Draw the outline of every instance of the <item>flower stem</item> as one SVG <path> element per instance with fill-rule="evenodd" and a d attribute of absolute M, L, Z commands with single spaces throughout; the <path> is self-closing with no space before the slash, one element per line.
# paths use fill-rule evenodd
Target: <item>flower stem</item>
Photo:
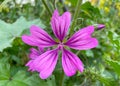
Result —
<path fill-rule="evenodd" d="M 62 72 L 61 79 L 60 80 L 60 84 L 59 82 L 60 86 L 62 86 L 64 85 L 64 75 L 65 77 L 63 70 Z"/>
<path fill-rule="evenodd" d="M 42 0 L 43 3 L 45 7 L 48 11 L 50 15 L 51 17 L 52 15 L 52 13 L 47 4 L 45 1 L 46 0 Z"/>
<path fill-rule="evenodd" d="M 76 52 L 76 54 L 77 56 L 80 52 L 80 50 Z"/>
<path fill-rule="evenodd" d="M 54 0 L 53 3 L 54 10 L 55 9 L 57 9 L 56 4 L 56 0 Z"/>
<path fill-rule="evenodd" d="M 73 34 L 75 25 L 76 25 L 76 20 L 78 16 L 80 9 L 80 5 L 81 7 L 82 0 L 78 0 L 77 3 L 75 13 L 73 19 L 73 20 L 70 31 L 70 36 Z"/>

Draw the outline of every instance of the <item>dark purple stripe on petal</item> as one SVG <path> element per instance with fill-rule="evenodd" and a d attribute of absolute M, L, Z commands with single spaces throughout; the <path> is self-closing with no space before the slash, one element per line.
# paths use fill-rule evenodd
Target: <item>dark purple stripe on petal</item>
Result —
<path fill-rule="evenodd" d="M 40 76 L 42 79 L 46 79 L 47 77 L 51 75 L 57 63 L 58 57 L 58 53 L 54 53 L 53 57 L 52 55 L 53 59 L 49 60 L 49 62 L 45 62 L 49 64 L 46 64 L 46 68 L 40 72 Z"/>
<path fill-rule="evenodd" d="M 86 43 L 81 44 L 83 43 L 78 44 L 80 43 L 75 43 L 67 45 L 68 46 L 71 48 L 79 50 L 87 50 L 92 48 L 96 48 L 94 47 L 98 46 L 98 40 L 96 38 L 92 38 L 90 42 L 88 39 L 88 43 L 86 39 Z M 82 42 L 82 41 L 81 40 L 81 42 Z"/>
<path fill-rule="evenodd" d="M 67 34 L 70 24 L 71 20 L 71 14 L 68 12 L 66 12 L 61 16 L 58 15 L 58 11 L 55 10 L 52 17 L 51 22 L 52 29 L 56 37 L 61 41 L 63 41 L 63 40 Z M 56 17 L 56 15 L 57 15 L 57 16 Z"/>
<path fill-rule="evenodd" d="M 49 77 L 52 73 L 54 69 L 57 62 L 58 56 L 58 49 L 53 49 L 55 50 L 49 50 L 44 53 L 34 60 L 33 64 L 32 65 L 35 71 L 36 70 L 38 72 L 40 72 L 40 77 L 43 79 L 45 79 Z"/>
<path fill-rule="evenodd" d="M 80 39 L 78 40 L 82 39 L 81 40 L 83 39 L 90 38 L 92 33 L 94 32 L 94 26 L 88 26 L 86 27 L 82 29 L 81 29 L 74 34 L 72 35 L 74 36 L 70 37 L 66 43 L 67 45 L 67 42 L 71 42 L 72 41 Z"/>
<path fill-rule="evenodd" d="M 54 45 L 57 44 L 47 32 L 40 28 L 34 25 L 33 26 L 32 25 L 30 29 L 31 35 L 30 36 L 24 35 L 22 36 L 22 40 L 27 44 L 33 46 L 45 47 L 49 47 Z"/>
<path fill-rule="evenodd" d="M 64 71 L 67 76 L 71 76 L 75 74 L 77 70 L 80 70 L 78 71 L 83 72 L 84 68 L 81 60 L 73 53 L 65 49 L 63 49 L 62 54 L 62 64 Z"/>
<path fill-rule="evenodd" d="M 66 43 L 64 43 L 64 44 L 69 47 L 74 49 L 81 50 L 85 50 L 93 48 L 97 46 L 98 44 L 98 42 L 96 38 L 92 38 L 91 35 L 94 31 L 94 27 L 93 26 L 89 26 L 87 27 L 86 27 L 82 29 L 81 29 L 74 34 L 73 35 L 71 38 L 70 37 Z"/>

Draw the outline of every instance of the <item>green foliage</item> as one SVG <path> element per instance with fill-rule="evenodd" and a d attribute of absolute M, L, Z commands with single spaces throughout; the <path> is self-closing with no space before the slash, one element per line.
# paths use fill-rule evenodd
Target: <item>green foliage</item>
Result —
<path fill-rule="evenodd" d="M 71 5 L 76 6 L 77 5 L 77 1 L 79 0 L 68 0 L 73 4 Z"/>
<path fill-rule="evenodd" d="M 0 20 L 0 41 L 1 39 L 0 43 L 1 47 L 0 45 L 0 51 L 4 51 L 2 50 L 8 47 L 11 47 L 11 44 L 16 37 L 20 37 L 23 31 L 29 28 L 30 28 L 30 26 L 35 24 L 36 25 L 40 26 L 44 28 L 45 26 L 41 23 L 42 22 L 38 19 L 31 21 L 27 21 L 24 17 L 20 17 L 20 18 L 15 21 L 17 22 L 12 23 L 12 24 L 4 22 L 5 21 Z"/>
<path fill-rule="evenodd" d="M 0 80 L 4 80 L 9 79 L 10 71 L 9 72 L 10 68 L 10 66 L 11 65 L 7 64 L 0 63 L 0 72 L 1 76 L 0 74 Z"/>
<path fill-rule="evenodd" d="M 104 84 L 106 86 L 115 86 L 116 85 L 115 81 L 112 77 L 100 75 L 100 74 L 93 74 L 93 77 L 95 75 L 95 79 L 96 79 L 100 82 Z"/>
<path fill-rule="evenodd" d="M 30 75 L 28 76 L 26 71 L 21 70 L 17 72 L 12 76 L 11 73 L 12 71 L 10 67 L 10 64 L 6 63 L 7 64 L 1 63 L 0 64 L 0 86 L 42 86 L 40 85 L 45 86 L 56 86 L 55 83 L 55 81 L 54 76 L 52 76 L 48 79 L 45 81 L 40 79 L 38 74 L 33 74 L 32 76 Z"/>
<path fill-rule="evenodd" d="M 120 77 L 120 62 L 118 61 L 111 60 L 107 59 L 106 61 L 113 69 Z"/>
<path fill-rule="evenodd" d="M 29 29 L 31 25 L 35 25 L 39 26 L 43 28 L 54 38 L 53 33 L 51 29 L 50 22 L 51 17 L 47 9 L 45 7 L 43 2 L 42 4 L 42 0 L 35 0 L 35 6 L 33 6 L 29 3 L 23 4 L 17 4 L 15 1 L 17 0 L 3 0 L 1 1 L 0 2 L 0 86 L 120 86 L 120 23 L 119 25 L 120 19 L 120 4 L 119 0 L 92 0 L 88 2 L 83 3 L 80 5 L 80 9 L 76 12 L 78 16 L 76 19 L 73 19 L 73 16 L 77 8 L 76 7 L 78 0 L 65 0 L 61 3 L 62 0 L 44 0 L 46 3 L 51 12 L 53 12 L 53 9 L 57 8 L 59 10 L 60 14 L 62 14 L 64 10 L 68 9 L 68 11 L 70 11 L 72 15 L 72 22 L 75 21 L 75 25 L 73 28 L 74 32 L 81 28 L 90 25 L 101 24 L 105 24 L 105 28 L 101 30 L 95 30 L 93 37 L 97 38 L 99 42 L 99 44 L 96 48 L 89 50 L 83 51 L 71 50 L 78 55 L 84 64 L 85 69 L 83 73 L 77 72 L 75 76 L 69 77 L 65 75 L 64 76 L 62 72 L 61 57 L 59 60 L 55 70 L 54 71 L 52 75 L 48 79 L 44 80 L 40 79 L 39 74 L 40 73 L 34 72 L 30 72 L 26 66 L 25 68 L 25 65 L 28 61 L 29 48 L 32 48 L 22 42 L 21 37 L 24 34 L 29 34 Z M 95 1 L 97 2 L 92 2 Z"/>
<path fill-rule="evenodd" d="M 91 19 L 100 18 L 101 16 L 99 9 L 96 7 L 92 6 L 90 2 L 87 2 L 81 5 L 81 12 L 82 10 L 81 16 L 84 18 L 90 18 Z"/>
<path fill-rule="evenodd" d="M 0 5 L 0 11 L 1 13 L 3 9 L 6 10 L 4 9 L 8 10 L 7 7 L 7 3 L 11 1 L 12 0 L 4 0 Z"/>

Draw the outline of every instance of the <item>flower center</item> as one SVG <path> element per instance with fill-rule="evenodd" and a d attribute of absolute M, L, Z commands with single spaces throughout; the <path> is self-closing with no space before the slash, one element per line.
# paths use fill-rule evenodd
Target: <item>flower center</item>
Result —
<path fill-rule="evenodd" d="M 59 50 L 62 50 L 64 46 L 64 43 L 60 42 L 59 42 L 58 46 Z"/>

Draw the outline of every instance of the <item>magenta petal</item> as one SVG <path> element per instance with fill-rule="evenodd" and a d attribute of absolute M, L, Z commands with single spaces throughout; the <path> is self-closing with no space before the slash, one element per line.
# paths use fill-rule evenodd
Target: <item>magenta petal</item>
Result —
<path fill-rule="evenodd" d="M 38 47 L 38 50 L 42 53 L 40 54 L 44 53 L 44 48 L 42 47 Z"/>
<path fill-rule="evenodd" d="M 51 38 L 53 37 L 49 36 L 49 34 L 47 32 L 40 28 L 34 25 L 33 26 L 32 25 L 30 29 L 31 35 L 30 36 L 24 35 L 22 36 L 22 40 L 27 44 L 33 46 L 45 47 L 49 47 L 54 45 L 57 43 Z"/>
<path fill-rule="evenodd" d="M 34 60 L 30 60 L 25 66 L 28 66 L 30 68 L 27 70 L 31 71 L 35 71 L 35 67 L 34 69 L 33 64 Z"/>
<path fill-rule="evenodd" d="M 56 37 L 61 41 L 63 40 L 67 33 L 70 25 L 71 18 L 71 14 L 69 12 L 65 12 L 62 16 L 59 16 L 59 14 L 57 10 L 55 10 L 52 17 L 51 22 L 52 29 Z"/>
<path fill-rule="evenodd" d="M 53 17 L 59 17 L 59 13 L 58 10 L 55 10 L 52 16 Z"/>
<path fill-rule="evenodd" d="M 89 49 L 94 48 L 98 45 L 98 42 L 96 38 L 87 38 L 89 39 L 79 40 L 75 42 L 70 43 L 72 42 L 70 42 L 67 46 L 69 46 L 71 48 L 79 50 L 85 50 Z"/>
<path fill-rule="evenodd" d="M 62 63 L 63 69 L 65 73 L 67 76 L 71 76 L 75 74 L 77 70 L 80 70 L 78 71 L 83 72 L 84 68 L 82 61 L 73 53 L 68 50 L 64 49 L 63 48 L 62 55 Z"/>
<path fill-rule="evenodd" d="M 43 69 L 40 73 L 40 77 L 43 79 L 45 79 L 51 75 L 56 65 L 58 57 L 58 56 L 57 52 L 54 56 L 53 54 L 53 59 L 52 59 L 48 62 L 47 63 L 46 69 L 45 67 L 44 70 Z"/>
<path fill-rule="evenodd" d="M 35 59 L 31 67 L 33 70 L 33 67 L 36 71 L 40 72 L 40 77 L 43 79 L 45 79 L 49 77 L 52 73 L 56 65 L 58 57 L 58 50 L 56 49 L 52 50 L 47 51 L 39 56 L 39 57 Z"/>
<path fill-rule="evenodd" d="M 25 35 L 22 36 L 22 41 L 29 45 L 34 46 L 38 45 L 37 44 L 36 40 L 31 36 Z"/>
<path fill-rule="evenodd" d="M 91 35 L 94 31 L 94 27 L 93 26 L 90 26 L 86 27 L 82 29 L 81 29 L 74 34 L 73 35 L 72 37 L 68 39 L 68 41 L 64 44 L 70 47 L 71 48 L 79 50 L 85 50 L 93 48 L 97 46 L 98 44 L 98 40 L 96 38 L 92 38 Z"/>
<path fill-rule="evenodd" d="M 41 54 L 43 53 L 41 51 L 34 48 L 30 48 L 30 52 L 29 56 L 31 59 L 35 59 L 37 57 Z"/>

